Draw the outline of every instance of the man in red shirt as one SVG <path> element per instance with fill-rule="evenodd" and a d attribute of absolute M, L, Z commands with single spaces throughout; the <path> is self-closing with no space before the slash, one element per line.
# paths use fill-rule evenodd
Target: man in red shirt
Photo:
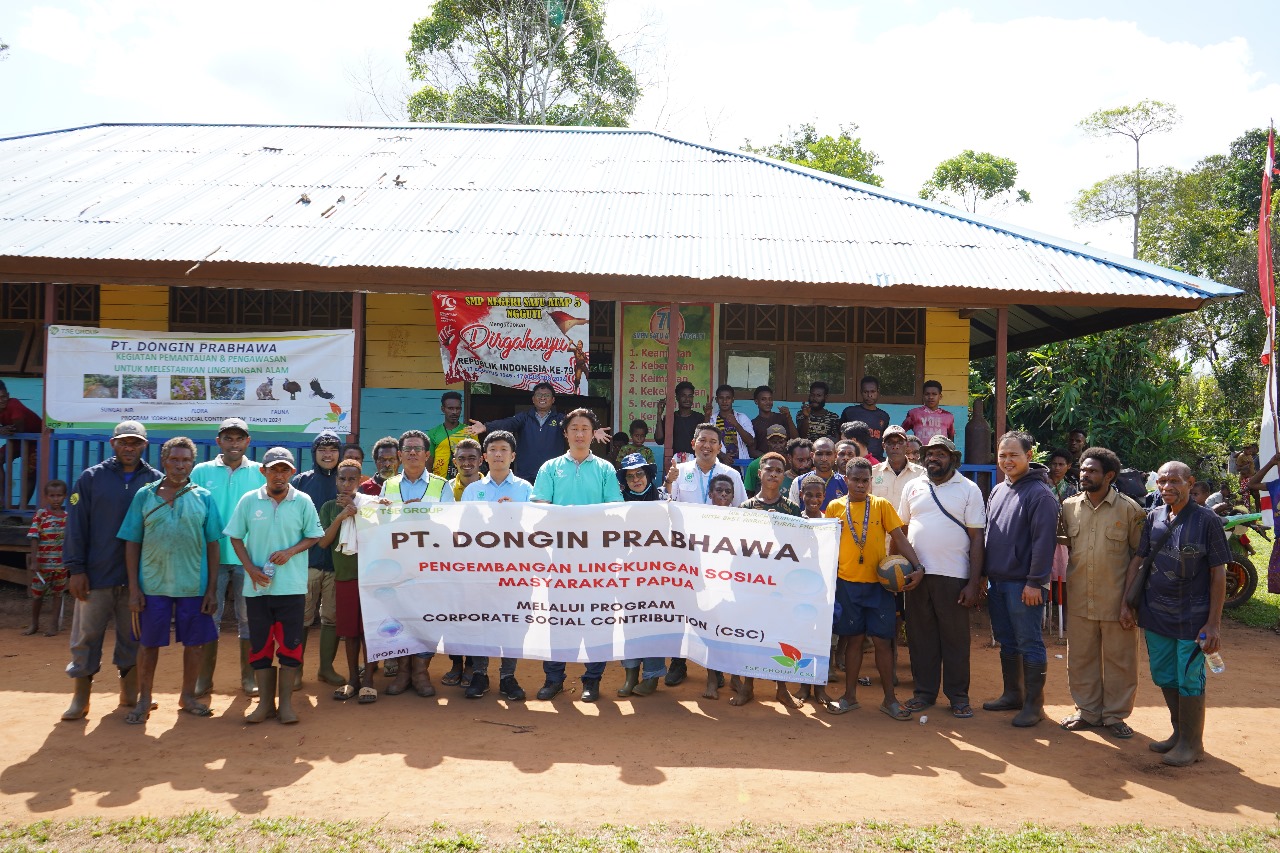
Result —
<path fill-rule="evenodd" d="M 40 433 L 42 429 L 42 418 L 16 399 L 11 398 L 5 384 L 0 380 L 0 439 L 4 439 L 17 433 Z M 0 446 L 0 466 L 5 466 L 11 452 L 14 460 L 25 455 L 28 485 L 25 491 L 27 505 L 31 504 L 36 485 L 36 443 L 30 440 L 19 442 L 7 442 Z"/>

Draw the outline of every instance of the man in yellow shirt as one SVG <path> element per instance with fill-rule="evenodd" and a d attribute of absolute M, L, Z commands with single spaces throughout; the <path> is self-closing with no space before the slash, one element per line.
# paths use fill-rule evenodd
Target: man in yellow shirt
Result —
<path fill-rule="evenodd" d="M 893 640 L 896 612 L 894 596 L 879 583 L 877 568 L 886 555 L 886 536 L 913 567 L 904 590 L 911 590 L 923 580 L 925 571 L 905 534 L 904 527 L 891 503 L 871 494 L 872 466 L 868 459 L 858 458 L 849 463 L 846 477 L 849 493 L 830 502 L 825 512 L 825 517 L 839 520 L 842 526 L 838 562 L 835 633 L 846 640 L 846 685 L 843 697 L 827 703 L 826 710 L 833 714 L 842 714 L 859 707 L 856 698 L 857 676 L 862 662 L 864 636 L 872 637 L 876 664 L 884 695 L 880 710 L 898 721 L 910 720 L 912 714 L 897 702 L 893 684 Z"/>

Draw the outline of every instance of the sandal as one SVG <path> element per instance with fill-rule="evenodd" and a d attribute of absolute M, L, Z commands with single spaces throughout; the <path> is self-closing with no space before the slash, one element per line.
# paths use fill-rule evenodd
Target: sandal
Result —
<path fill-rule="evenodd" d="M 343 701 L 348 700 L 356 696 L 356 689 L 349 684 L 344 684 L 342 687 L 334 691 L 332 695 L 333 699 Z"/>
<path fill-rule="evenodd" d="M 193 704 L 179 708 L 180 713 L 181 711 L 196 717 L 210 717 L 214 715 L 213 710 L 206 705 L 199 703 L 193 703 Z"/>
<path fill-rule="evenodd" d="M 442 676 L 440 680 L 440 684 L 447 686 L 456 686 L 461 682 L 462 676 L 462 669 L 451 669 Z"/>
<path fill-rule="evenodd" d="M 886 704 L 882 703 L 878 709 L 883 713 L 898 721 L 911 721 L 912 713 L 896 701 Z"/>
<path fill-rule="evenodd" d="M 974 716 L 974 712 L 972 708 L 968 703 L 951 706 L 951 712 L 954 718 L 966 719 Z"/>
<path fill-rule="evenodd" d="M 1069 731 L 1084 731 L 1095 727 L 1095 724 L 1089 722 L 1078 714 L 1074 714 L 1061 721 L 1060 726 L 1063 729 Z"/>
<path fill-rule="evenodd" d="M 914 713 L 922 711 L 934 706 L 936 702 L 927 702 L 918 698 L 914 697 L 901 704 L 903 707 L 909 711 Z"/>
<path fill-rule="evenodd" d="M 827 712 L 834 715 L 840 715 L 860 708 L 860 704 L 855 701 L 851 703 L 846 698 L 842 697 L 839 700 L 829 701 L 825 703 L 824 707 Z"/>
<path fill-rule="evenodd" d="M 1115 737 L 1119 739 L 1128 739 L 1132 737 L 1134 733 L 1133 729 L 1123 721 L 1119 721 L 1105 726 L 1111 733 Z"/>
<path fill-rule="evenodd" d="M 871 686 L 872 682 L 871 677 L 858 677 L 857 682 L 860 686 L 867 687 Z"/>
<path fill-rule="evenodd" d="M 378 693 L 376 689 L 372 687 L 361 687 L 358 696 L 358 704 L 368 704 L 376 702 L 378 697 Z"/>

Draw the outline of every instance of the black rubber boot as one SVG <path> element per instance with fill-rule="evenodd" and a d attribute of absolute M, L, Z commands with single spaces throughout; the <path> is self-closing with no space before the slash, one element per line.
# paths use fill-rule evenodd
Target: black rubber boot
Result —
<path fill-rule="evenodd" d="M 74 678 L 74 691 L 71 703 L 61 716 L 61 721 L 76 721 L 86 717 L 89 709 L 93 676 Z"/>
<path fill-rule="evenodd" d="M 1000 659 L 1004 688 L 1003 694 L 995 700 L 983 703 L 983 709 L 989 711 L 997 711 L 1020 710 L 1023 705 L 1023 689 L 1022 685 L 1023 669 L 1021 656 L 1009 656 L 1001 655 Z"/>
<path fill-rule="evenodd" d="M 1025 689 L 1025 696 L 1022 708 L 1012 721 L 1012 725 L 1016 727 L 1033 727 L 1043 719 L 1043 694 L 1047 673 L 1047 663 L 1044 664 L 1024 664 L 1023 668 Z"/>
<path fill-rule="evenodd" d="M 1177 744 L 1162 757 L 1162 763 L 1178 767 L 1188 766 L 1203 759 L 1203 734 L 1205 703 L 1205 696 L 1178 696 L 1179 738 Z"/>
<path fill-rule="evenodd" d="M 202 646 L 201 657 L 193 691 L 196 697 L 202 697 L 211 693 L 213 684 L 212 680 L 216 667 L 218 642 L 216 639 Z"/>
<path fill-rule="evenodd" d="M 626 697 L 631 695 L 639 680 L 640 671 L 640 667 L 628 667 L 624 669 L 625 675 L 625 679 L 624 683 L 617 691 L 618 697 Z"/>
<path fill-rule="evenodd" d="M 1177 745 L 1179 738 L 1179 696 L 1177 688 L 1161 688 L 1167 706 L 1169 710 L 1173 732 L 1167 740 L 1153 742 L 1148 746 L 1151 751 L 1162 754 L 1167 753 Z"/>

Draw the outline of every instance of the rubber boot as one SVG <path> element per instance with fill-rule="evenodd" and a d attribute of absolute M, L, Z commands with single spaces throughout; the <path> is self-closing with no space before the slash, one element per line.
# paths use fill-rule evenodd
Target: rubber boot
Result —
<path fill-rule="evenodd" d="M 1203 734 L 1205 703 L 1205 696 L 1180 696 L 1178 702 L 1179 738 L 1177 744 L 1162 757 L 1162 762 L 1171 766 L 1182 767 L 1188 766 L 1203 759 Z"/>
<path fill-rule="evenodd" d="M 428 660 L 415 655 L 410 658 L 409 664 L 410 680 L 416 692 L 420 697 L 428 698 L 436 695 L 436 691 L 430 680 L 429 673 Z"/>
<path fill-rule="evenodd" d="M 1004 688 L 1003 694 L 995 700 L 983 703 L 983 709 L 989 711 L 1021 710 L 1023 703 L 1023 690 L 1022 683 L 1023 669 L 1021 656 L 1009 656 L 1001 655 L 1000 659 Z"/>
<path fill-rule="evenodd" d="M 216 666 L 218 646 L 218 642 L 215 640 L 205 644 L 202 648 L 201 657 L 193 691 L 196 697 L 202 697 L 211 693 L 212 689 L 212 680 Z"/>
<path fill-rule="evenodd" d="M 1047 673 L 1047 663 L 1041 664 L 1024 664 L 1023 668 L 1025 689 L 1025 696 L 1022 708 L 1012 721 L 1012 725 L 1016 727 L 1033 727 L 1043 719 L 1043 694 Z"/>
<path fill-rule="evenodd" d="M 247 696 L 260 696 L 258 686 L 255 679 L 254 672 L 249 662 L 251 647 L 250 641 L 242 638 L 239 642 L 240 648 L 240 664 L 242 687 Z"/>
<path fill-rule="evenodd" d="M 626 697 L 631 695 L 632 691 L 639 681 L 640 667 L 628 667 L 624 669 L 625 675 L 625 679 L 624 683 L 617 691 L 617 695 L 621 697 Z"/>
<path fill-rule="evenodd" d="M 74 691 L 71 703 L 61 716 L 61 721 L 76 721 L 84 718 L 88 715 L 93 676 L 74 678 Z"/>
<path fill-rule="evenodd" d="M 1168 739 L 1150 743 L 1148 748 L 1154 752 L 1163 754 L 1167 753 L 1177 745 L 1179 738 L 1179 696 L 1177 688 L 1161 688 L 1170 716 L 1173 732 Z"/>
<path fill-rule="evenodd" d="M 136 666 L 119 670 L 120 706 L 132 708 L 137 705 L 139 692 L 137 668 Z"/>
<path fill-rule="evenodd" d="M 245 716 L 245 722 L 253 724 L 260 723 L 277 715 L 276 699 L 277 683 L 277 667 L 267 667 L 254 670 L 254 675 L 259 694 L 258 702 L 254 710 Z M 280 679 L 282 684 L 289 684 L 290 678 Z"/>
<path fill-rule="evenodd" d="M 293 690 L 288 683 L 290 679 L 286 678 L 281 680 L 278 693 L 278 719 L 283 724 L 296 724 L 299 720 L 292 707 L 292 694 Z M 300 670 L 301 666 L 295 668 Z"/>
<path fill-rule="evenodd" d="M 294 691 L 300 690 L 302 686 L 303 676 L 303 663 L 305 660 L 305 651 L 307 643 L 307 633 L 305 630 L 303 636 L 300 646 L 299 661 L 299 666 L 285 669 L 290 671 L 281 674 L 281 678 L 285 681 L 291 683 L 291 689 Z"/>
<path fill-rule="evenodd" d="M 411 683 L 411 672 L 410 657 L 406 656 L 397 659 L 397 673 L 391 684 L 386 687 L 385 692 L 388 695 L 398 695 L 404 693 Z"/>
<path fill-rule="evenodd" d="M 322 625 L 320 639 L 318 678 L 332 686 L 340 686 L 346 683 L 346 679 L 339 675 L 335 670 L 333 666 L 339 645 L 339 640 L 336 630 L 336 626 Z"/>

